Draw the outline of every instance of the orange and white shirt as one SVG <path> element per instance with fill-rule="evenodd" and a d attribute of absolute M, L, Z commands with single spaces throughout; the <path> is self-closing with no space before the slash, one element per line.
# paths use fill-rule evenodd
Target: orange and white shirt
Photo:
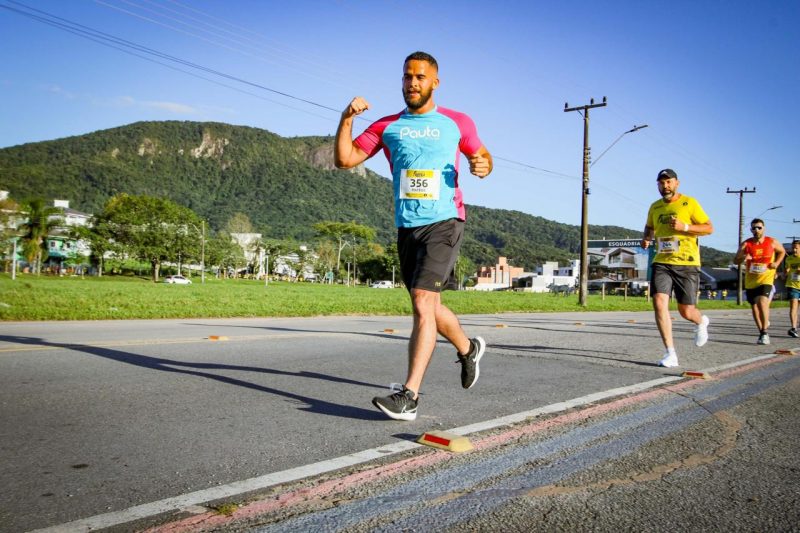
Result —
<path fill-rule="evenodd" d="M 746 262 L 745 289 L 752 289 L 762 285 L 773 285 L 776 273 L 776 269 L 771 269 L 767 266 L 774 261 L 775 256 L 774 241 L 771 237 L 765 236 L 761 244 L 754 238 L 747 239 L 744 244 L 744 252 L 753 258 Z"/>

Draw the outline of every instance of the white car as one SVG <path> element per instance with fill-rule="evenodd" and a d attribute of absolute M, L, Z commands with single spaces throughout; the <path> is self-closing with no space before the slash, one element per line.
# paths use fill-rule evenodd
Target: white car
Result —
<path fill-rule="evenodd" d="M 370 287 L 373 288 L 382 288 L 389 289 L 394 288 L 394 286 L 392 282 L 387 280 L 383 280 L 381 281 L 377 281 L 373 283 Z"/>
<path fill-rule="evenodd" d="M 179 275 L 172 275 L 164 278 L 164 283 L 175 284 L 181 284 L 186 285 L 193 284 L 191 280 L 183 276 Z"/>

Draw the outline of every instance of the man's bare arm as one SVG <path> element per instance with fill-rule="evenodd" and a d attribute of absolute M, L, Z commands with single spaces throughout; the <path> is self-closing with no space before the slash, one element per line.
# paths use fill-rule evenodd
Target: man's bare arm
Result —
<path fill-rule="evenodd" d="M 336 167 L 345 169 L 350 168 L 362 163 L 368 158 L 368 154 L 362 150 L 353 142 L 352 133 L 352 124 L 355 117 L 360 114 L 369 109 L 369 104 L 362 97 L 355 97 L 348 106 L 342 113 L 339 125 L 336 133 L 334 149 L 334 162 Z"/>
<path fill-rule="evenodd" d="M 470 166 L 470 172 L 480 178 L 483 178 L 489 175 L 493 169 L 493 160 L 491 155 L 488 151 L 485 146 L 481 146 L 477 152 L 468 157 L 468 159 Z"/>

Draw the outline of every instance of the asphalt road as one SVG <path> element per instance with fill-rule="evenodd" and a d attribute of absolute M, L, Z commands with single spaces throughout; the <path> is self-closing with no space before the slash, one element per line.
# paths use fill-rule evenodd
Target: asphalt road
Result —
<path fill-rule="evenodd" d="M 467 332 L 485 337 L 489 345 L 477 386 L 463 392 L 453 350 L 441 343 L 426 377 L 417 421 L 405 423 L 386 420 L 369 402 L 392 382 L 404 379 L 410 317 L 378 317 L 10 323 L 0 323 L 0 486 L 12 488 L 0 492 L 0 531 L 25 531 L 43 528 L 79 531 L 103 528 L 126 531 L 193 516 L 207 518 L 209 501 L 260 502 L 338 478 L 341 488 L 302 505 L 257 512 L 213 526 L 223 529 L 273 528 L 374 530 L 384 528 L 471 530 L 529 530 L 533 522 L 554 530 L 634 528 L 641 530 L 673 529 L 681 517 L 691 517 L 698 530 L 727 529 L 734 517 L 746 529 L 791 530 L 800 520 L 798 440 L 798 358 L 773 355 L 777 348 L 800 348 L 797 340 L 786 337 L 787 311 L 773 312 L 773 345 L 757 346 L 749 310 L 709 312 L 711 340 L 703 349 L 692 346 L 693 327 L 679 319 L 674 323 L 681 369 L 655 367 L 662 351 L 651 313 L 601 313 L 474 315 L 461 318 Z M 496 442 L 457 457 L 412 444 L 425 431 L 455 429 L 476 442 Z M 448 460 L 406 471 L 371 484 L 349 483 L 355 473 L 442 456 Z M 713 369 L 711 380 L 681 380 L 681 371 Z M 410 505 L 366 512 L 392 500 L 393 489 Z M 332 505 L 350 517 L 330 516 Z M 630 403 L 611 408 L 621 398 Z"/>

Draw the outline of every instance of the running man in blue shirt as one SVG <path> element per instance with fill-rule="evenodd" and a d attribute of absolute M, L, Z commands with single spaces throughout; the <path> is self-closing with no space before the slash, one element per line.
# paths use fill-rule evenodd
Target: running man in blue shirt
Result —
<path fill-rule="evenodd" d="M 414 320 L 408 350 L 408 374 L 403 386 L 388 396 L 373 398 L 373 404 L 391 418 L 398 420 L 415 420 L 417 413 L 418 395 L 425 372 L 433 354 L 438 332 L 456 347 L 460 364 L 462 388 L 469 389 L 479 377 L 479 363 L 487 346 L 481 337 L 468 338 L 454 313 L 441 303 L 441 291 L 455 283 L 454 267 L 462 241 L 466 214 L 459 183 L 459 153 L 466 155 L 472 174 L 484 179 L 493 169 L 492 157 L 480 140 L 473 122 L 466 114 L 436 106 L 432 95 L 439 85 L 437 61 L 427 53 L 415 52 L 405 59 L 402 87 L 406 107 L 402 112 L 379 119 L 354 140 L 352 134 L 353 119 L 370 108 L 368 102 L 361 97 L 354 98 L 342 114 L 335 141 L 335 165 L 340 168 L 351 168 L 382 151 L 388 159 L 393 181 L 395 220 L 398 231 L 397 242 L 403 280 L 411 298 Z"/>

